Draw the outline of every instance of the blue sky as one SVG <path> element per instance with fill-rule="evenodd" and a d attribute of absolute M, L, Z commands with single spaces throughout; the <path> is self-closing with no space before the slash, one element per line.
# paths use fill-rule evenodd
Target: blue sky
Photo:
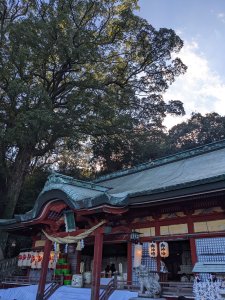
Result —
<path fill-rule="evenodd" d="M 215 111 L 222 115 L 225 115 L 225 0 L 139 0 L 140 11 L 137 13 L 142 17 L 146 19 L 157 29 L 164 27 L 174 29 L 184 42 L 184 46 L 179 55 L 184 63 L 188 66 L 188 70 L 186 74 L 179 77 L 173 85 L 169 89 L 165 95 L 165 99 L 178 99 L 183 102 L 187 114 L 185 118 L 189 116 L 191 112 L 200 112 L 203 114 Z M 167 117 L 166 126 L 171 126 L 183 120 L 184 118 L 175 118 Z"/>

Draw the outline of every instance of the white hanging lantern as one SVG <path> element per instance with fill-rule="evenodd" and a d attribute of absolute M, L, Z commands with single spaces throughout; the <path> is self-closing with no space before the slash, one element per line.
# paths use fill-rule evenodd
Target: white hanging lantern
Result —
<path fill-rule="evenodd" d="M 37 252 L 32 252 L 31 257 L 31 268 L 34 269 L 36 268 L 36 258 Z"/>
<path fill-rule="evenodd" d="M 43 257 L 44 252 L 43 254 L 42 250 L 41 253 L 40 251 L 37 257 L 37 265 L 36 265 L 38 269 L 41 269 Z"/>
<path fill-rule="evenodd" d="M 159 248 L 160 256 L 164 258 L 168 257 L 169 255 L 169 246 L 167 242 L 160 242 L 159 244 Z"/>
<path fill-rule="evenodd" d="M 49 269 L 53 269 L 53 265 L 54 261 L 55 253 L 56 252 L 52 251 L 50 253 L 48 267 Z"/>
<path fill-rule="evenodd" d="M 142 245 L 140 244 L 135 244 L 134 247 L 134 262 L 133 267 L 135 267 L 135 268 L 140 266 L 141 265 L 142 255 Z"/>
<path fill-rule="evenodd" d="M 27 261 L 26 265 L 30 267 L 31 265 L 31 256 L 32 252 L 28 252 L 27 257 Z"/>
<path fill-rule="evenodd" d="M 123 273 L 123 267 L 122 263 L 119 263 L 119 274 L 122 275 Z"/>
<path fill-rule="evenodd" d="M 27 260 L 28 252 L 23 252 L 22 262 L 22 266 L 27 266 Z"/>
<path fill-rule="evenodd" d="M 55 257 L 55 252 L 53 251 L 50 252 L 50 256 L 51 257 L 48 259 L 53 261 Z"/>
<path fill-rule="evenodd" d="M 23 252 L 20 252 L 18 258 L 18 266 L 21 267 L 22 266 Z"/>
<path fill-rule="evenodd" d="M 139 242 L 140 236 L 141 233 L 137 231 L 134 230 L 136 229 L 132 229 L 132 231 L 130 235 L 130 240 L 131 242 L 136 244 L 137 243 Z"/>
<path fill-rule="evenodd" d="M 151 257 L 155 257 L 153 258 L 157 257 L 158 253 L 157 243 L 155 242 L 151 242 L 148 244 L 148 248 L 149 256 Z"/>

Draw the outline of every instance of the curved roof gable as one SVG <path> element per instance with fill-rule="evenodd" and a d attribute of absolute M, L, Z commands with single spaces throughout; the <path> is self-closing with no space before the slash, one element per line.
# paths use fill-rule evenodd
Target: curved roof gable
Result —
<path fill-rule="evenodd" d="M 140 204 L 140 196 L 145 196 L 145 200 L 142 204 L 154 202 L 157 199 L 171 199 L 171 197 L 179 197 L 182 195 L 189 195 L 198 188 L 197 192 L 203 192 L 212 191 L 219 187 L 225 191 L 225 140 L 217 142 L 159 159 L 149 163 L 140 165 L 136 167 L 107 175 L 99 178 L 92 182 L 80 181 L 68 176 L 55 173 L 50 175 L 32 210 L 25 214 L 15 216 L 18 221 L 24 221 L 31 220 L 37 217 L 43 209 L 44 205 L 51 201 L 60 199 L 66 202 L 68 206 L 74 209 L 86 209 L 100 206 L 100 205 L 125 206 L 132 205 L 136 203 Z"/>

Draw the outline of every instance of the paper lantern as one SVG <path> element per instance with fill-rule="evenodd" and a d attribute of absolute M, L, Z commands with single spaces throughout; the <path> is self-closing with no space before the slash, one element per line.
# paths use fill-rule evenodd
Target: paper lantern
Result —
<path fill-rule="evenodd" d="M 123 272 L 123 268 L 122 263 L 119 263 L 119 273 L 122 274 Z"/>
<path fill-rule="evenodd" d="M 37 260 L 37 268 L 40 269 L 42 265 L 42 262 L 44 253 L 42 251 L 38 253 Z"/>
<path fill-rule="evenodd" d="M 20 252 L 18 258 L 18 266 L 21 267 L 22 266 L 23 252 Z"/>
<path fill-rule="evenodd" d="M 148 248 L 149 256 L 152 257 L 157 257 L 158 253 L 157 243 L 155 242 L 151 242 L 148 244 Z"/>
<path fill-rule="evenodd" d="M 53 251 L 51 251 L 50 254 L 50 261 L 57 261 L 59 254 L 57 252 Z"/>
<path fill-rule="evenodd" d="M 52 250 L 50 253 L 50 260 L 54 260 L 55 254 L 54 250 L 53 252 Z"/>
<path fill-rule="evenodd" d="M 167 242 L 160 242 L 159 244 L 159 248 L 160 256 L 164 258 L 168 257 L 169 255 L 169 246 Z"/>
<path fill-rule="evenodd" d="M 31 257 L 31 268 L 34 269 L 36 268 L 36 258 L 37 252 L 32 252 Z"/>
<path fill-rule="evenodd" d="M 142 245 L 140 244 L 135 244 L 134 247 L 134 262 L 133 267 L 139 267 L 141 265 L 142 255 Z"/>
<path fill-rule="evenodd" d="M 48 268 L 52 269 L 56 268 L 55 267 L 56 253 L 53 251 L 51 251 L 50 254 L 49 259 Z"/>
<path fill-rule="evenodd" d="M 30 267 L 31 265 L 31 256 L 32 252 L 28 252 L 27 255 L 27 261 L 26 265 Z"/>
<path fill-rule="evenodd" d="M 140 233 L 136 231 L 133 229 L 132 230 L 132 231 L 130 235 L 130 241 L 134 243 L 137 243 L 138 242 L 140 237 Z"/>
<path fill-rule="evenodd" d="M 23 252 L 22 262 L 22 266 L 27 266 L 27 260 L 28 252 Z"/>

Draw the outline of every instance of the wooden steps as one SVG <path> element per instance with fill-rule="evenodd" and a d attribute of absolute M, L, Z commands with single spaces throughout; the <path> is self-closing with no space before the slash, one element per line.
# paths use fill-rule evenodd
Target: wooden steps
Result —
<path fill-rule="evenodd" d="M 194 299 L 193 290 L 193 285 L 192 283 L 172 282 L 160 282 L 162 289 L 162 297 L 169 299 L 175 299 L 179 297 L 180 296 L 184 296 L 188 299 Z M 122 281 L 117 281 L 116 285 L 116 289 L 123 289 L 131 291 L 138 291 L 140 286 L 132 284 L 131 282 L 129 283 Z"/>

